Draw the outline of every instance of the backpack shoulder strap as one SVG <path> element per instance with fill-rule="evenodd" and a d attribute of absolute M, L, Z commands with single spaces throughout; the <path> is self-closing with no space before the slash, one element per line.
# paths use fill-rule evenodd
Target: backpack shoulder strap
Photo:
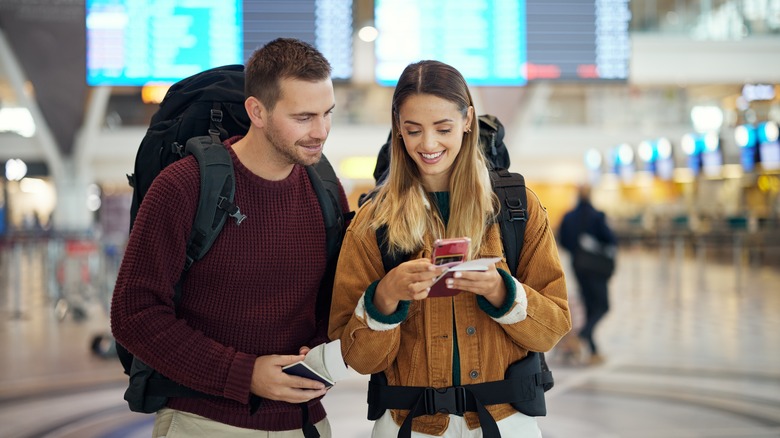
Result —
<path fill-rule="evenodd" d="M 508 267 L 512 270 L 511 274 L 515 276 L 519 266 L 520 254 L 523 248 L 525 231 L 528 219 L 527 200 L 527 194 L 524 177 L 520 174 L 510 172 L 505 169 L 490 170 L 490 175 L 494 191 L 500 202 L 500 212 L 497 219 L 500 223 L 502 243 Z M 543 352 L 539 352 L 540 365 L 543 377 L 542 384 L 543 391 L 549 391 L 554 385 L 554 380 Z"/>
<path fill-rule="evenodd" d="M 353 213 L 344 214 L 345 208 L 340 204 L 339 181 L 328 159 L 323 155 L 318 163 L 312 166 L 306 166 L 306 170 L 320 205 L 326 230 L 328 261 L 338 256 L 345 229 L 345 225 Z"/>
<path fill-rule="evenodd" d="M 521 174 L 510 172 L 504 168 L 490 171 L 493 188 L 500 202 L 500 211 L 497 219 L 500 225 L 502 242 L 508 266 L 512 270 L 511 274 L 515 275 L 518 268 L 520 254 L 522 250 L 527 219 L 527 196 L 524 178 Z"/>
<path fill-rule="evenodd" d="M 234 170 L 231 156 L 218 137 L 210 135 L 190 138 L 185 145 L 185 154 L 192 154 L 198 163 L 200 174 L 200 187 L 199 202 L 186 250 L 186 258 L 184 268 L 174 288 L 174 302 L 177 307 L 181 300 L 183 283 L 189 269 L 194 262 L 199 260 L 208 252 L 229 216 L 234 217 L 239 225 L 245 217 L 233 203 L 235 191 Z M 130 377 L 130 384 L 123 397 L 128 401 L 131 410 L 137 412 L 152 413 L 165 406 L 168 397 L 209 397 L 204 394 L 165 378 L 137 358 L 128 354 L 130 364 L 126 371 Z M 118 352 L 121 347 L 117 344 Z"/>
<path fill-rule="evenodd" d="M 194 156 L 199 164 L 200 174 L 200 194 L 198 207 L 187 247 L 187 259 L 185 265 L 185 272 L 196 261 L 201 259 L 208 251 L 217 237 L 229 216 L 234 217 L 238 225 L 246 218 L 233 202 L 235 192 L 235 184 L 233 164 L 230 154 L 220 141 L 211 136 L 200 136 L 189 139 L 185 148 L 186 153 Z"/>
<path fill-rule="evenodd" d="M 387 273 L 394 268 L 409 259 L 410 254 L 394 253 L 396 254 L 391 253 L 389 249 L 387 237 L 387 224 L 380 226 L 376 231 L 376 240 L 379 247 L 382 258 L 382 262 L 386 274 Z"/>

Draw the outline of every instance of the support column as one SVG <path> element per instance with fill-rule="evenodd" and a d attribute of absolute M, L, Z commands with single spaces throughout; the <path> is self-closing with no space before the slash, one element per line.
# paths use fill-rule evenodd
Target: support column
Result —
<path fill-rule="evenodd" d="M 87 208 L 88 197 L 88 187 L 93 182 L 89 171 L 76 165 L 74 159 L 67 159 L 62 163 L 64 171 L 59 177 L 55 178 L 55 182 L 57 194 L 57 206 L 54 213 L 54 229 L 59 233 L 74 234 L 86 234 L 92 230 L 94 213 Z"/>

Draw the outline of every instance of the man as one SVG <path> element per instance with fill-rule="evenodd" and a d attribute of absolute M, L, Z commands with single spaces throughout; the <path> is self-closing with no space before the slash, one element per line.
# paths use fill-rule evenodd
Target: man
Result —
<path fill-rule="evenodd" d="M 584 185 L 579 187 L 578 202 L 575 208 L 564 215 L 559 231 L 559 239 L 561 244 L 570 254 L 573 260 L 576 252 L 581 248 L 581 235 L 586 234 L 591 236 L 603 247 L 614 247 L 617 242 L 615 235 L 609 227 L 607 223 L 605 214 L 595 209 L 590 200 L 590 187 Z M 608 289 L 608 283 L 609 277 L 592 271 L 573 267 L 577 280 L 586 315 L 586 320 L 579 333 L 579 337 L 584 342 L 590 354 L 589 359 L 590 364 L 595 365 L 602 363 L 605 359 L 599 352 L 593 336 L 596 326 L 609 310 Z"/>
<path fill-rule="evenodd" d="M 277 39 L 256 51 L 245 66 L 246 109 L 252 124 L 245 136 L 227 140 L 235 171 L 235 203 L 247 217 L 240 225 L 228 221 L 208 253 L 190 268 L 183 284 L 180 303 L 173 305 L 174 287 L 182 273 L 187 243 L 198 202 L 200 179 L 198 163 L 189 156 L 166 167 L 155 180 L 146 195 L 134 223 L 113 296 L 111 316 L 113 335 L 134 355 L 170 379 L 208 396 L 169 399 L 166 407 L 156 413 L 154 438 L 178 431 L 181 436 L 255 436 L 266 430 L 273 437 L 302 436 L 302 428 L 312 422 L 322 437 L 332 436 L 325 412 L 319 400 L 327 391 L 320 382 L 283 373 L 281 367 L 302 360 L 309 348 L 327 341 L 327 317 L 316 319 L 318 296 L 326 271 L 326 242 L 322 211 L 304 167 L 319 161 L 330 129 L 335 100 L 328 61 L 312 46 L 294 39 Z M 349 206 L 341 187 L 341 206 Z"/>

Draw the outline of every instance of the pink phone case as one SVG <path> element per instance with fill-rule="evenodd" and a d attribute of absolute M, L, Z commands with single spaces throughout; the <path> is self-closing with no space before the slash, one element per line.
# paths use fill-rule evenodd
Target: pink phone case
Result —
<path fill-rule="evenodd" d="M 434 244 L 432 259 L 432 263 L 449 267 L 454 266 L 466 260 L 470 244 L 470 238 L 452 238 L 448 239 L 437 239 Z M 447 288 L 446 284 L 446 280 L 452 277 L 452 273 L 448 272 L 437 282 L 431 288 L 427 298 L 446 297 L 450 297 L 456 295 L 461 292 L 460 290 Z"/>

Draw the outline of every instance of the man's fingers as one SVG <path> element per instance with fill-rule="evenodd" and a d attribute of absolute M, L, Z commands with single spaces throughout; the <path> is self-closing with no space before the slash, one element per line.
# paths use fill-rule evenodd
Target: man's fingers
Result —
<path fill-rule="evenodd" d="M 315 398 L 320 397 L 325 395 L 327 391 L 326 389 L 316 390 L 291 388 L 288 395 L 287 399 L 283 400 L 291 403 L 297 403 L 306 402 Z"/>
<path fill-rule="evenodd" d="M 289 365 L 296 362 L 303 361 L 304 357 L 303 353 L 298 355 L 269 355 L 269 363 L 276 366 L 284 366 Z"/>
<path fill-rule="evenodd" d="M 308 401 L 326 394 L 327 390 L 323 388 L 318 390 L 310 389 L 302 389 L 298 388 L 284 387 L 275 392 L 271 398 L 275 400 L 288 402 L 291 403 L 299 403 Z"/>
<path fill-rule="evenodd" d="M 294 389 L 313 390 L 318 390 L 325 389 L 325 385 L 319 381 L 298 376 L 290 375 L 290 380 L 284 384 Z"/>

